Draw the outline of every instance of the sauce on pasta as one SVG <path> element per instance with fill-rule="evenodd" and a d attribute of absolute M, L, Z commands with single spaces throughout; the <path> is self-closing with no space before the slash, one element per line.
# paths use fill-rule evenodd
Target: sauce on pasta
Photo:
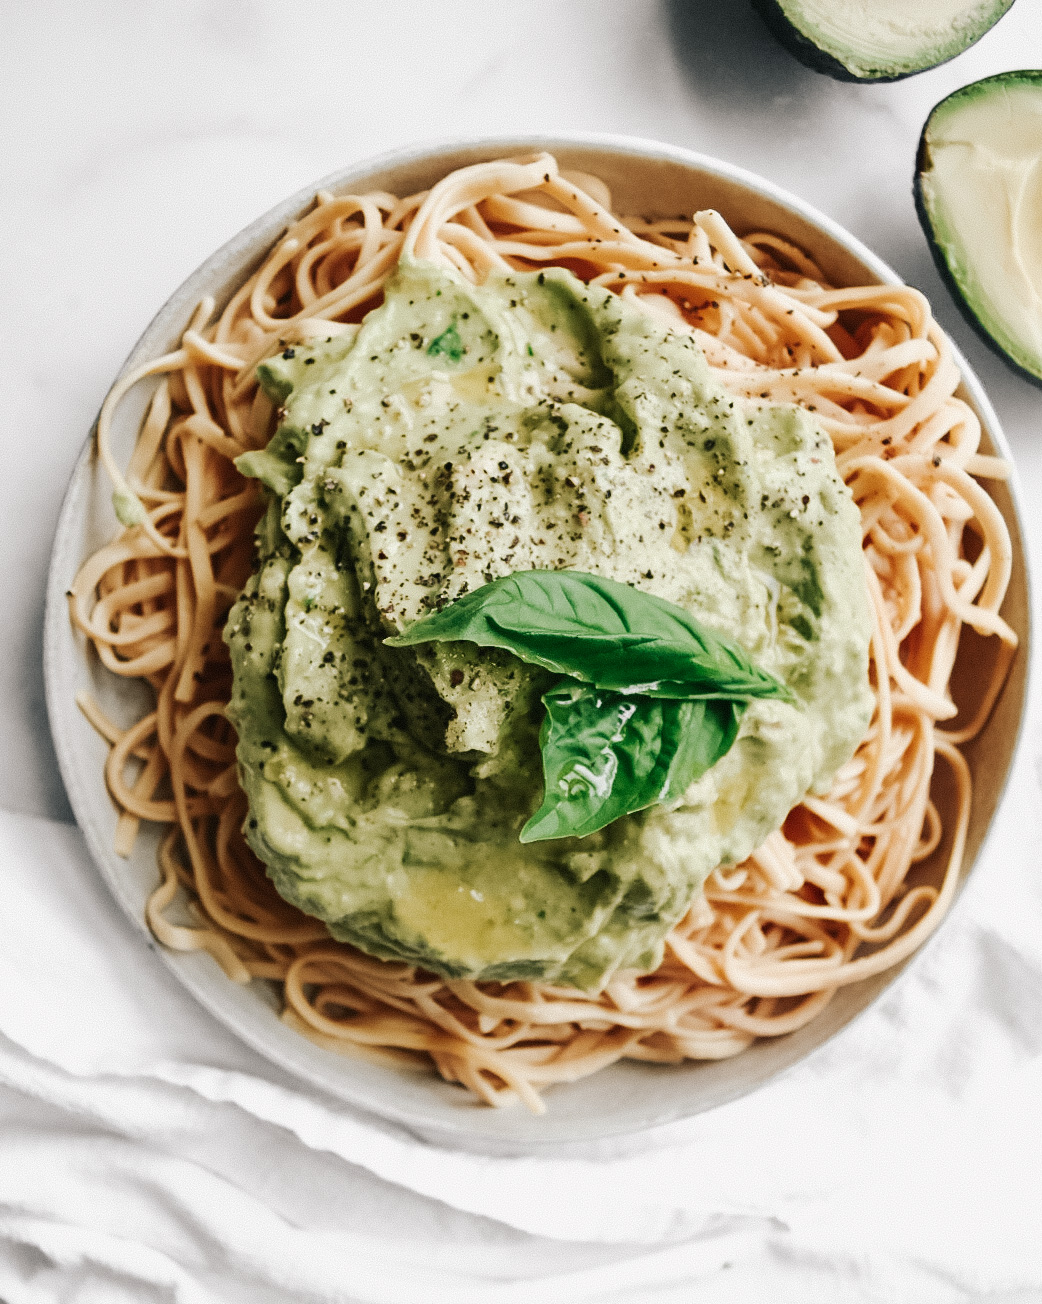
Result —
<path fill-rule="evenodd" d="M 161 880 L 146 906 L 149 927 L 173 950 L 207 949 L 233 981 L 272 980 L 282 988 L 285 1022 L 332 1050 L 354 1049 L 412 1067 L 430 1066 L 493 1105 L 518 1097 L 538 1112 L 544 1087 L 587 1075 L 622 1058 L 668 1063 L 733 1056 L 759 1037 L 783 1035 L 813 1019 L 840 986 L 877 974 L 909 956 L 943 918 L 958 881 L 970 810 L 971 773 L 958 747 L 981 729 L 1001 688 L 1017 639 L 999 612 L 1011 572 L 1012 548 L 1002 516 L 979 481 L 1006 475 L 1003 463 L 979 452 L 980 422 L 954 393 L 961 377 L 921 293 L 904 286 L 832 287 L 805 253 L 767 231 L 737 237 L 713 210 L 678 220 L 616 217 L 600 180 L 565 172 L 546 154 L 464 167 L 421 195 L 318 196 L 216 318 L 212 301 L 201 303 L 176 350 L 130 373 L 110 392 L 98 421 L 98 450 L 114 481 L 124 530 L 83 565 L 70 594 L 71 617 L 112 672 L 150 682 L 156 706 L 126 731 L 115 726 L 86 698 L 79 704 L 111 745 L 105 779 L 119 810 L 116 850 L 128 855 L 142 820 L 170 825 L 159 854 Z M 539 982 L 478 983 L 440 978 L 408 965 L 377 960 L 330 938 L 324 926 L 280 900 L 241 835 L 246 808 L 235 771 L 235 735 L 224 714 L 232 682 L 222 623 L 253 565 L 252 530 L 262 506 L 257 487 L 237 474 L 231 459 L 268 442 L 275 425 L 273 405 L 256 384 L 255 365 L 277 350 L 356 322 L 380 302 L 382 286 L 405 250 L 479 281 L 491 270 L 564 266 L 696 338 L 719 379 L 736 397 L 807 407 L 833 442 L 839 468 L 861 512 L 866 573 L 874 611 L 869 675 L 877 703 L 869 733 L 824 797 L 808 796 L 745 863 L 716 870 L 668 940 L 664 962 L 653 973 L 619 972 L 598 996 Z M 964 625 L 995 639 L 997 653 L 971 719 L 957 727 L 948 685 Z M 148 377 L 160 377 L 126 473 L 115 464 L 108 442 L 112 411 L 128 390 Z M 910 870 L 940 847 L 945 830 L 930 791 L 936 758 L 952 771 L 955 795 L 940 886 L 909 885 Z"/>

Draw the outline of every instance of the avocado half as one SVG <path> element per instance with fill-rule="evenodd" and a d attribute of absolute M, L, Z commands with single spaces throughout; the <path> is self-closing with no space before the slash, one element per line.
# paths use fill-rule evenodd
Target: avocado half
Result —
<path fill-rule="evenodd" d="M 964 315 L 991 348 L 1035 384 L 1042 386 L 1042 70 L 1001 73 L 961 88 L 935 106 L 927 119 L 920 141 L 914 187 L 916 208 L 938 269 Z"/>
<path fill-rule="evenodd" d="M 943 63 L 959 55 L 991 28 L 1010 8 L 1014 0 L 750 0 L 774 36 L 802 63 L 814 70 L 848 82 L 888 82 L 902 79 Z"/>

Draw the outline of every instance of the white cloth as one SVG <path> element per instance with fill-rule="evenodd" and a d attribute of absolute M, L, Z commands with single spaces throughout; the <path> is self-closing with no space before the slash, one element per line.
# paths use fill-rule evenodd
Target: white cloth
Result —
<path fill-rule="evenodd" d="M 700 1301 L 750 1300 L 768 1271 L 772 1301 L 1039 1299 L 1042 1293 L 1042 894 L 1034 849 L 1041 842 L 1038 778 L 1025 760 L 1016 775 L 1002 826 L 950 922 L 897 988 L 819 1055 L 748 1098 L 648 1138 L 570 1147 L 550 1156 L 493 1158 L 435 1146 L 355 1113 L 267 1064 L 194 1004 L 111 903 L 74 827 L 14 814 L 0 815 L 0 1033 L 0 1298 L 8 1304 L 173 1300 L 181 1304 L 299 1300 L 475 1304 L 684 1299 L 697 1281 Z"/>

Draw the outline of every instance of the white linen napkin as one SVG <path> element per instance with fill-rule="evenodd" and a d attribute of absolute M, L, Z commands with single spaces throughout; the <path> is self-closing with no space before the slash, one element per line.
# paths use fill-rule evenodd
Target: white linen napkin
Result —
<path fill-rule="evenodd" d="M 7 1304 L 269 1301 L 489 1304 L 538 1301 L 688 1301 L 761 1300 L 778 1302 L 1037 1300 L 1042 1293 L 1042 884 L 1037 868 L 1042 829 L 1033 759 L 1022 755 L 998 828 L 953 918 L 895 990 L 815 1057 L 743 1100 L 650 1136 L 565 1148 L 538 1157 L 492 1158 L 423 1142 L 403 1129 L 362 1116 L 263 1060 L 197 1006 L 118 911 L 72 826 L 0 812 L 0 1298 Z"/>

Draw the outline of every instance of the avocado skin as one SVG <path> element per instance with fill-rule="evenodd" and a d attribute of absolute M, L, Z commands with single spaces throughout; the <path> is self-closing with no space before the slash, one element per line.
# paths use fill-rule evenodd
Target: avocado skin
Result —
<path fill-rule="evenodd" d="M 759 15 L 771 33 L 798 61 L 811 70 L 845 82 L 861 82 L 868 80 L 857 76 L 831 55 L 822 50 L 787 18 L 778 0 L 750 0 L 751 6 Z M 895 77 L 878 77 L 869 80 L 881 82 L 898 80 L 913 74 L 905 73 Z"/>
<path fill-rule="evenodd" d="M 1007 352 L 983 324 L 948 263 L 943 242 L 937 238 L 922 188 L 922 175 L 929 170 L 930 152 L 929 132 L 937 114 L 954 100 L 984 93 L 993 85 L 1005 85 L 1019 81 L 1035 85 L 1042 91 L 1042 70 L 1015 70 L 994 75 L 960 88 L 936 104 L 926 119 L 917 148 L 916 163 L 912 189 L 916 212 L 937 271 L 962 315 L 983 343 L 1013 371 L 1038 388 L 1042 389 L 1042 358 L 1039 373 L 1029 370 Z"/>
<path fill-rule="evenodd" d="M 964 47 L 943 59 L 925 62 L 919 67 L 891 74 L 882 72 L 868 76 L 860 76 L 854 73 L 839 60 L 822 49 L 787 17 L 779 0 L 750 0 L 751 6 L 759 15 L 773 36 L 800 62 L 811 70 L 844 82 L 862 84 L 881 84 L 899 81 L 951 61 L 980 39 L 994 23 L 985 28 Z"/>

